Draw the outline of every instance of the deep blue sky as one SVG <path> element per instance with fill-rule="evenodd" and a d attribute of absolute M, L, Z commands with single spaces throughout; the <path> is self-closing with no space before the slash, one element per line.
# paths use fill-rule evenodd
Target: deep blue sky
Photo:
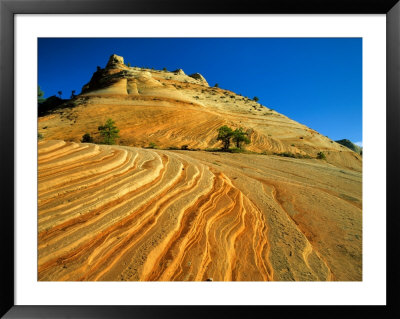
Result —
<path fill-rule="evenodd" d="M 88 82 L 97 66 L 105 67 L 110 55 L 114 53 L 124 57 L 125 63 L 130 62 L 132 66 L 137 66 L 173 70 L 181 67 L 186 74 L 201 73 L 212 87 L 217 82 L 221 88 L 230 90 L 251 98 L 255 96 L 259 97 L 259 103 L 271 108 L 335 140 L 347 138 L 355 142 L 362 142 L 362 38 L 356 38 L 39 38 L 38 43 L 38 81 L 46 97 L 57 94 L 61 89 L 64 98 L 68 98 L 73 90 L 80 94 L 82 86 Z"/>

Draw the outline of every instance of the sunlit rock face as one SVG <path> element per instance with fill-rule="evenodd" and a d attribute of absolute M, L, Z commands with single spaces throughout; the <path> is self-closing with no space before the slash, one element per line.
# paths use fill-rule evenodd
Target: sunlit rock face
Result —
<path fill-rule="evenodd" d="M 106 68 L 117 68 L 124 64 L 124 58 L 115 54 L 111 55 L 107 64 Z"/>
<path fill-rule="evenodd" d="M 125 66 L 123 57 L 113 54 L 104 68 L 99 66 L 77 97 L 47 112 L 38 118 L 38 130 L 44 138 L 38 144 L 38 278 L 42 281 L 99 281 L 289 281 L 362 280 L 362 157 L 348 148 L 254 100 L 220 87 L 211 87 L 199 72 L 188 76 L 180 69 L 173 71 Z M 245 131 L 251 143 L 244 146 L 248 153 L 233 153 L 219 152 L 222 144 L 217 138 L 219 128 L 224 125 Z M 112 118 L 119 131 L 118 145 L 104 145 L 98 128 Z M 93 143 L 80 143 L 85 132 L 93 137 Z M 323 152 L 327 159 L 318 159 L 318 152 Z"/>

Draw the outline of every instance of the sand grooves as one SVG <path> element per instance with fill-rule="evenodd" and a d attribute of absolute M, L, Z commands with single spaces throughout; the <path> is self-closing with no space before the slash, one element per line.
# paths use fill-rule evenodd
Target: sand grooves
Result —
<path fill-rule="evenodd" d="M 269 259 L 268 225 L 265 216 L 253 202 L 234 186 L 227 176 L 182 154 L 134 148 L 71 143 L 60 141 L 39 142 L 38 156 L 38 279 L 43 281 L 54 280 L 181 280 L 273 280 L 273 272 Z"/>

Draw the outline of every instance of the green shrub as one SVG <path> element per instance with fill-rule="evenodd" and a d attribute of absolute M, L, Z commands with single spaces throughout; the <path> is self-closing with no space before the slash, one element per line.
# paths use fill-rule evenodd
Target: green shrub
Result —
<path fill-rule="evenodd" d="M 308 155 L 297 154 L 297 157 L 300 158 L 308 159 L 312 159 L 312 157 Z"/>
<path fill-rule="evenodd" d="M 253 100 L 256 102 L 260 101 L 258 100 L 260 99 L 256 96 L 252 98 L 254 99 Z"/>
<path fill-rule="evenodd" d="M 229 150 L 231 153 L 240 153 L 244 151 L 240 148 L 236 147 L 232 148 Z"/>
<path fill-rule="evenodd" d="M 43 134 L 42 134 L 38 132 L 38 140 L 42 140 L 43 138 Z"/>
<path fill-rule="evenodd" d="M 154 149 L 158 147 L 157 146 L 154 142 L 150 142 L 148 148 Z"/>
<path fill-rule="evenodd" d="M 188 145 L 182 145 L 181 148 L 181 150 L 188 150 Z"/>
<path fill-rule="evenodd" d="M 301 159 L 311 159 L 312 157 L 308 155 L 304 155 L 299 153 L 284 152 L 282 153 L 274 153 L 274 155 L 285 157 Z"/>
<path fill-rule="evenodd" d="M 317 155 L 317 159 L 326 159 L 326 157 L 324 153 L 322 152 L 318 152 Z"/>
<path fill-rule="evenodd" d="M 284 152 L 280 154 L 280 156 L 294 158 L 296 157 L 295 154 L 294 154 L 290 152 Z"/>
<path fill-rule="evenodd" d="M 81 142 L 84 143 L 93 143 L 93 139 L 89 133 L 85 133 L 82 137 Z"/>
<path fill-rule="evenodd" d="M 205 149 L 204 150 L 204 151 L 209 152 L 221 152 L 221 149 L 219 148 L 207 148 Z"/>

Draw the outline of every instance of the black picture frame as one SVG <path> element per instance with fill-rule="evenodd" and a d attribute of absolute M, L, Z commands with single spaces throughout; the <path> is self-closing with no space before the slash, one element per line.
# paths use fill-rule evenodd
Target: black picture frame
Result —
<path fill-rule="evenodd" d="M 396 194 L 397 193 L 396 180 L 400 179 L 397 167 L 399 162 L 398 139 L 400 135 L 400 62 L 400 3 L 396 0 L 279 0 L 256 2 L 249 0 L 245 2 L 206 0 L 200 1 L 166 0 L 51 0 L 0 0 L 0 125 L 1 134 L 0 145 L 1 155 L 0 178 L 2 182 L 1 201 L 1 283 L 0 314 L 6 318 L 163 318 L 168 317 L 203 318 L 214 315 L 223 318 L 230 316 L 246 317 L 255 316 L 255 311 L 265 316 L 280 316 L 293 315 L 297 317 L 308 316 L 322 312 L 323 316 L 348 317 L 367 315 L 383 318 L 400 317 L 398 302 L 399 277 L 396 273 L 396 251 L 399 240 Z M 387 65 L 386 148 L 386 165 L 387 195 L 386 200 L 387 236 L 387 306 L 220 306 L 41 306 L 15 305 L 14 300 L 14 162 L 15 139 L 14 134 L 14 14 L 45 14 L 222 14 L 304 14 L 385 14 L 387 23 L 386 34 Z"/>

